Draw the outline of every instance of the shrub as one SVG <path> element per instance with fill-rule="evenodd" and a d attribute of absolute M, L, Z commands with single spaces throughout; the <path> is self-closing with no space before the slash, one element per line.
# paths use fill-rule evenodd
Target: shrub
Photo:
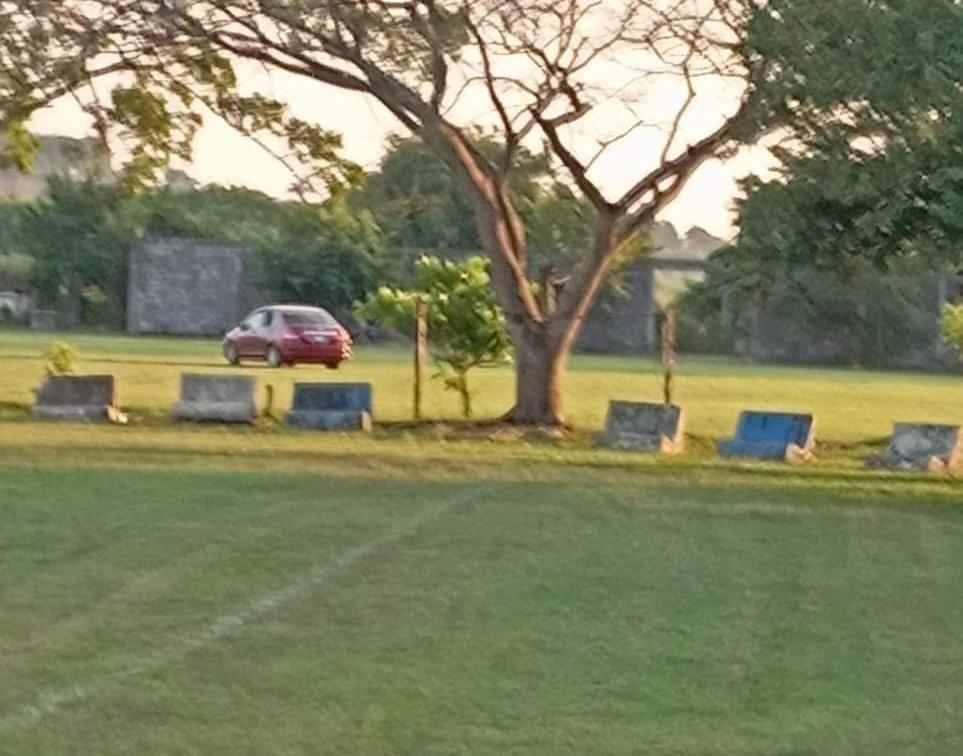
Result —
<path fill-rule="evenodd" d="M 46 355 L 46 371 L 49 376 L 54 376 L 69 375 L 75 373 L 75 368 L 78 357 L 77 351 L 70 345 L 64 342 L 57 342 L 52 344 Z"/>
<path fill-rule="evenodd" d="M 942 328 L 943 338 L 946 343 L 956 348 L 963 357 L 963 304 L 958 305 L 950 305 L 946 306 L 943 312 L 942 323 Z"/>

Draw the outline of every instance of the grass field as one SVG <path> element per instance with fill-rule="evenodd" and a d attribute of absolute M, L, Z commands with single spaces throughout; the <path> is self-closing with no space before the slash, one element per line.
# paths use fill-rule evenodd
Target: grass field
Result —
<path fill-rule="evenodd" d="M 819 438 L 832 444 L 855 444 L 882 439 L 889 434 L 893 420 L 963 422 L 963 378 L 956 376 L 757 366 L 715 359 L 682 358 L 677 381 L 677 401 L 686 407 L 688 432 L 712 440 L 731 434 L 739 411 L 746 408 L 815 412 Z M 218 341 L 71 335 L 63 337 L 79 349 L 81 372 L 109 372 L 116 375 L 120 404 L 148 421 L 166 418 L 179 390 L 181 372 L 243 372 L 257 376 L 259 386 L 274 385 L 279 409 L 287 408 L 294 381 L 366 380 L 374 384 L 376 420 L 393 421 L 411 418 L 411 370 L 408 352 L 400 349 L 359 348 L 355 360 L 336 372 L 309 366 L 275 370 L 256 364 L 231 369 L 222 359 Z M 585 432 L 601 427 L 609 399 L 661 401 L 660 365 L 649 358 L 575 357 L 565 388 L 567 420 Z M 0 412 L 9 417 L 24 417 L 44 372 L 43 354 L 55 337 L 15 331 L 0 331 Z M 510 407 L 514 374 L 508 369 L 478 370 L 472 378 L 478 417 L 497 417 Z M 438 418 L 457 418 L 457 397 L 431 380 L 426 395 L 426 414 Z"/>
<path fill-rule="evenodd" d="M 801 406 L 818 412 L 825 437 L 848 444 L 810 468 L 731 464 L 700 454 L 666 461 L 591 450 L 582 437 L 556 442 L 512 442 L 385 430 L 373 437 L 291 433 L 268 424 L 249 429 L 175 427 L 161 421 L 181 370 L 218 367 L 214 343 L 76 337 L 85 369 L 116 372 L 125 404 L 144 417 L 127 428 L 27 423 L 22 417 L 42 368 L 36 344 L 20 333 L 0 338 L 0 660 L 0 754 L 794 754 L 954 754 L 963 752 L 963 481 L 942 477 L 884 475 L 859 469 L 857 443 L 886 433 L 892 415 L 957 420 L 963 404 L 959 378 L 766 369 L 711 362 L 686 363 L 679 387 L 696 433 L 712 436 L 728 430 L 741 403 Z M 569 384 L 569 402 L 582 427 L 596 426 L 609 396 L 657 396 L 655 366 L 644 361 L 579 359 Z M 362 352 L 343 376 L 305 368 L 276 372 L 252 368 L 262 381 L 346 377 L 373 380 L 379 416 L 403 419 L 408 403 L 407 371 L 398 352 Z M 496 370 L 481 377 L 483 412 L 503 410 L 505 398 L 487 392 L 510 385 L 511 373 Z M 453 414 L 456 402 L 436 391 L 432 412 Z"/>

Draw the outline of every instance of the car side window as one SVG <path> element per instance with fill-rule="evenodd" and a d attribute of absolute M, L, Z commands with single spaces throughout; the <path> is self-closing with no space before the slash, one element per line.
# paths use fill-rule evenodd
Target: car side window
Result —
<path fill-rule="evenodd" d="M 266 313 L 262 311 L 251 314 L 245 322 L 248 329 L 257 329 L 263 327 L 265 324 L 265 317 Z"/>
<path fill-rule="evenodd" d="M 262 312 L 262 320 L 261 327 L 267 327 L 271 326 L 274 318 L 274 313 L 269 310 Z"/>

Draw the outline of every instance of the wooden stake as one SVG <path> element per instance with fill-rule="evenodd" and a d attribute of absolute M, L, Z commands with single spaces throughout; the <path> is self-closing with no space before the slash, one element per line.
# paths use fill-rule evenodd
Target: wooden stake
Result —
<path fill-rule="evenodd" d="M 428 314 L 427 304 L 423 299 L 417 298 L 416 303 L 415 343 L 414 366 L 414 419 L 419 421 L 422 417 L 423 372 L 427 354 Z"/>
<path fill-rule="evenodd" d="M 662 330 L 662 353 L 663 375 L 663 398 L 666 405 L 672 404 L 673 394 L 673 373 L 677 357 L 676 326 L 675 312 L 671 309 L 666 309 Z"/>

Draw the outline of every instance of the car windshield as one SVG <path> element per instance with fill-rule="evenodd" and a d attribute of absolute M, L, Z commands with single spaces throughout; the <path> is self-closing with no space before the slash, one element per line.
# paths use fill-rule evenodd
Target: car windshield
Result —
<path fill-rule="evenodd" d="M 332 327 L 337 325 L 337 321 L 329 314 L 321 309 L 314 311 L 296 311 L 284 312 L 283 316 L 286 323 L 291 326 L 312 327 Z"/>

